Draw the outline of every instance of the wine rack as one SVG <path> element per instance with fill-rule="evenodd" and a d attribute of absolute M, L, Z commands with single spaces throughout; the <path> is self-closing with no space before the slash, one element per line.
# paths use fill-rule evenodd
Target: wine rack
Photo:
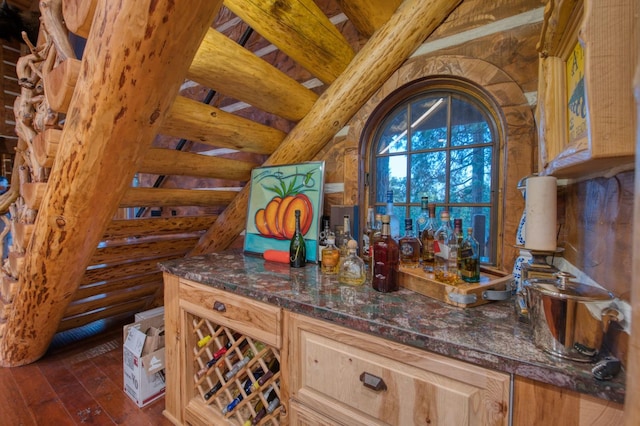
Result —
<path fill-rule="evenodd" d="M 277 349 L 247 335 L 192 314 L 188 315 L 194 336 L 193 354 L 194 370 L 193 382 L 195 387 L 196 398 L 200 398 L 214 411 L 226 419 L 229 423 L 241 426 L 252 425 L 280 425 L 280 415 L 283 409 L 280 385 L 280 354 Z"/>

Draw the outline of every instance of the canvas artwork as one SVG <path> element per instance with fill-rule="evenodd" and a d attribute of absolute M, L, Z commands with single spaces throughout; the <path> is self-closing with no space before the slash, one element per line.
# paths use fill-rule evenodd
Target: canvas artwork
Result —
<path fill-rule="evenodd" d="M 307 261 L 318 262 L 318 243 L 319 226 L 322 209 L 324 178 L 324 162 L 308 162 L 303 163 L 254 168 L 252 172 L 244 249 L 248 253 L 261 254 L 270 249 L 288 251 L 291 238 L 295 232 L 295 210 L 301 210 L 300 225 L 306 244 Z"/>

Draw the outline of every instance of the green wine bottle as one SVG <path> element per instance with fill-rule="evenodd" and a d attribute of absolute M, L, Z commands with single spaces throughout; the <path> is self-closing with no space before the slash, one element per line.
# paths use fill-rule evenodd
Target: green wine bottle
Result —
<path fill-rule="evenodd" d="M 306 249 L 305 242 L 303 236 L 301 232 L 300 221 L 300 217 L 301 213 L 300 210 L 295 210 L 295 232 L 291 240 L 290 245 L 290 266 L 296 268 L 304 267 L 306 264 Z"/>

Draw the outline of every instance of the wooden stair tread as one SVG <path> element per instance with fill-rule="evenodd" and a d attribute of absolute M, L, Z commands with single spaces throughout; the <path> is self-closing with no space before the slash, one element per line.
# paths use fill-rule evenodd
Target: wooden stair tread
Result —
<path fill-rule="evenodd" d="M 251 176 L 251 170 L 258 165 L 250 162 L 180 151 L 174 149 L 152 148 L 147 151 L 141 164 L 137 170 L 141 173 L 145 173 L 163 175 L 173 175 L 201 177 L 223 179 L 237 181 L 249 181 Z"/>
<path fill-rule="evenodd" d="M 103 240 L 108 240 L 126 238 L 135 238 L 148 236 L 165 235 L 180 233 L 190 233 L 204 231 L 210 227 L 217 219 L 217 215 L 205 215 L 201 216 L 156 217 L 147 218 L 125 219 L 120 219 L 112 221 L 105 231 L 103 236 Z"/>

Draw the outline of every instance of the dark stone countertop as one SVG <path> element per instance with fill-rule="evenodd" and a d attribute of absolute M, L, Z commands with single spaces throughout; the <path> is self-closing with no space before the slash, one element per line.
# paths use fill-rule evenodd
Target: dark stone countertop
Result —
<path fill-rule="evenodd" d="M 325 320 L 353 330 L 368 333 L 393 341 L 491 369 L 524 377 L 619 403 L 624 403 L 625 387 L 623 370 L 612 381 L 598 381 L 591 375 L 592 364 L 564 360 L 550 355 L 535 346 L 528 325 L 518 322 L 511 301 L 495 302 L 471 308 L 458 308 L 406 289 L 391 293 L 378 293 L 367 284 L 357 287 L 339 285 L 336 278 L 320 274 L 319 266 L 311 264 L 299 269 L 290 269 L 288 265 L 264 261 L 261 257 L 245 255 L 236 250 L 163 262 L 160 267 L 164 272 L 284 308 L 290 311 Z"/>

